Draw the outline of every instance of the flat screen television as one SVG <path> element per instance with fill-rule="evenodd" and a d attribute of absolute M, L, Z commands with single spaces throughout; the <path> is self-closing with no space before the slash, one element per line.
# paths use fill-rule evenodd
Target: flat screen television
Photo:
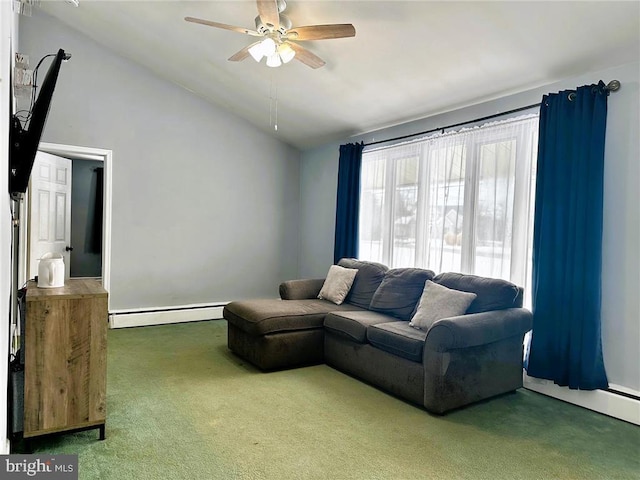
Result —
<path fill-rule="evenodd" d="M 51 101 L 56 84 L 62 61 L 70 57 L 63 50 L 59 49 L 45 76 L 29 116 L 28 126 L 26 130 L 15 114 L 11 114 L 10 123 L 9 175 L 9 194 L 23 193 L 26 191 L 36 154 L 47 118 Z"/>

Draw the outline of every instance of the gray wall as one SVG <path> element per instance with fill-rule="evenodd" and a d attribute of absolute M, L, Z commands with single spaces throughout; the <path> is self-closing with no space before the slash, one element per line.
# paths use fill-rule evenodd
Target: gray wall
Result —
<path fill-rule="evenodd" d="M 277 296 L 277 285 L 281 280 L 295 277 L 298 269 L 296 253 L 298 248 L 299 152 L 229 113 L 207 103 L 176 85 L 163 81 L 150 72 L 63 25 L 37 8 L 32 17 L 21 17 L 19 51 L 29 55 L 34 65 L 42 55 L 64 48 L 74 56 L 62 66 L 43 139 L 48 142 L 109 149 L 113 150 L 111 310 L 221 302 L 246 297 Z"/>
<path fill-rule="evenodd" d="M 333 255 L 335 224 L 335 214 L 337 187 L 337 176 L 339 153 L 339 143 L 327 145 L 303 152 L 300 175 L 300 188 L 301 192 L 300 207 L 300 274 L 301 278 L 325 277 L 329 265 L 333 263 Z"/>
<path fill-rule="evenodd" d="M 638 132 L 640 128 L 639 117 L 640 98 L 639 93 L 640 64 L 634 63 L 602 71 L 594 72 L 518 94 L 387 129 L 350 138 L 335 144 L 327 145 L 303 152 L 301 166 L 300 274 L 305 277 L 324 276 L 333 259 L 333 247 L 339 144 L 356 141 L 373 142 L 461 122 L 540 102 L 543 94 L 593 83 L 601 79 L 606 82 L 616 78 L 622 82 L 622 88 L 610 96 L 609 101 L 605 161 L 605 196 L 604 203 L 602 331 L 606 370 L 611 383 L 640 391 L 640 192 L 638 186 L 640 179 Z"/>

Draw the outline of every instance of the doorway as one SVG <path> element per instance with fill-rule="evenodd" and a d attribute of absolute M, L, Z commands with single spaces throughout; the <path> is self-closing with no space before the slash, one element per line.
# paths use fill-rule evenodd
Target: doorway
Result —
<path fill-rule="evenodd" d="M 80 181 L 84 183 L 88 181 L 95 190 L 94 195 L 94 203 L 88 207 L 93 209 L 95 213 L 100 213 L 102 217 L 96 219 L 100 224 L 98 229 L 85 230 L 83 242 L 87 241 L 91 244 L 90 255 L 94 257 L 93 261 L 99 258 L 100 266 L 92 267 L 91 271 L 74 266 L 74 276 L 89 277 L 100 277 L 105 290 L 110 291 L 111 221 L 111 167 L 112 151 L 108 150 L 86 147 L 46 143 L 41 143 L 38 151 L 69 159 L 72 163 L 85 179 Z M 28 228 L 22 228 L 20 232 L 21 237 L 20 268 L 19 274 L 22 284 L 32 277 L 33 269 L 29 262 L 30 250 Z M 24 225 L 28 225 L 33 202 L 26 200 L 23 204 L 22 218 L 25 219 Z M 96 193 L 101 194 L 102 205 L 100 209 L 95 208 L 95 200 L 100 201 Z M 73 234 L 66 245 L 72 248 Z M 87 204 L 79 206 L 86 210 Z M 68 262 L 68 272 L 72 262 Z"/>
<path fill-rule="evenodd" d="M 94 160 L 72 160 L 71 219 L 71 241 L 69 271 L 69 276 L 75 278 L 101 278 L 102 272 L 102 224 L 104 199 L 103 194 L 103 162 Z"/>

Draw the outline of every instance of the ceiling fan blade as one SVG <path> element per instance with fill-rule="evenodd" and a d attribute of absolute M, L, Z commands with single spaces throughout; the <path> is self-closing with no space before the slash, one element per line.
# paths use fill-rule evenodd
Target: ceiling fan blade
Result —
<path fill-rule="evenodd" d="M 297 60 L 314 69 L 324 66 L 326 62 L 305 48 L 292 42 L 285 42 L 294 50 L 296 54 L 294 58 Z"/>
<path fill-rule="evenodd" d="M 186 21 L 214 27 L 229 30 L 254 36 L 263 36 L 256 31 L 241 27 L 234 26 L 202 19 L 191 17 L 185 17 Z"/>
<path fill-rule="evenodd" d="M 227 60 L 232 61 L 241 61 L 245 59 L 250 55 L 249 53 L 249 49 L 255 45 L 256 45 L 261 42 L 259 41 L 247 46 L 239 51 L 233 55 Z"/>
<path fill-rule="evenodd" d="M 277 4 L 276 0 L 257 0 L 257 7 L 260 18 L 263 24 L 267 27 L 276 31 L 279 27 L 279 13 Z"/>
<path fill-rule="evenodd" d="M 287 38 L 298 41 L 313 40 L 332 39 L 350 37 L 354 37 L 356 33 L 353 24 L 330 24 L 328 25 L 316 25 L 297 27 L 287 31 Z"/>

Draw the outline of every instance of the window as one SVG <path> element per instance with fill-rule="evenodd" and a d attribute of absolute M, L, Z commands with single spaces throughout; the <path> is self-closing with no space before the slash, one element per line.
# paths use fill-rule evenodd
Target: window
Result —
<path fill-rule="evenodd" d="M 359 257 L 364 259 L 381 262 L 392 267 L 423 267 L 439 272 L 455 271 L 505 279 L 527 288 L 530 269 L 535 163 L 537 140 L 538 115 L 531 115 L 430 137 L 406 143 L 363 152 L 361 179 Z"/>

